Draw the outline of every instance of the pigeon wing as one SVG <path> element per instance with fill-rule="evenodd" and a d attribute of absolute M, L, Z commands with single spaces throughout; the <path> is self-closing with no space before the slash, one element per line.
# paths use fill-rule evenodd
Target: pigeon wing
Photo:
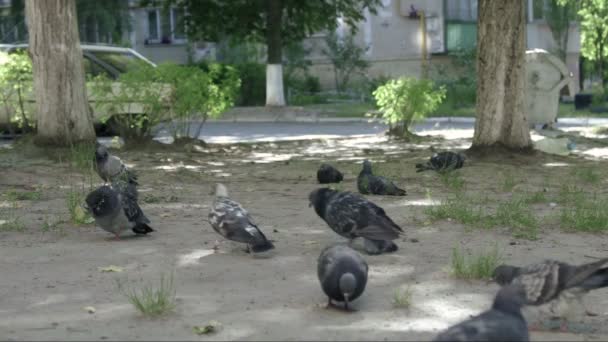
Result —
<path fill-rule="evenodd" d="M 138 204 L 136 199 L 131 196 L 127 195 L 121 193 L 120 198 L 121 198 L 121 202 L 124 212 L 126 216 L 130 222 L 140 223 L 144 223 L 146 224 L 150 223 L 149 219 L 146 217 Z"/>
<path fill-rule="evenodd" d="M 239 203 L 227 198 L 218 198 L 212 211 L 209 216 L 212 227 L 219 233 L 229 239 L 237 242 L 250 243 L 267 239 L 255 224 L 252 218 L 249 214 Z"/>
<path fill-rule="evenodd" d="M 608 258 L 605 258 L 598 261 L 578 266 L 564 265 L 562 269 L 563 271 L 562 273 L 566 279 L 564 279 L 565 287 L 566 288 L 576 287 L 582 283 L 595 273 L 600 270 L 604 268 L 608 268 Z"/>
<path fill-rule="evenodd" d="M 520 275 L 514 279 L 513 283 L 518 283 L 523 285 L 526 293 L 527 302 L 531 304 L 537 305 L 545 303 L 551 300 L 557 296 L 561 290 L 559 282 L 560 272 L 560 264 L 557 262 L 548 260 L 541 263 L 531 265 L 523 268 Z"/>

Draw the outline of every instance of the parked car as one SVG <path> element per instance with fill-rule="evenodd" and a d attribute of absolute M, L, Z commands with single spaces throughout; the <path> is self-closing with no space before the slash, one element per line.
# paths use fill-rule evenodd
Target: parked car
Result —
<path fill-rule="evenodd" d="M 104 75 L 115 81 L 121 74 L 129 71 L 137 67 L 142 63 L 146 63 L 155 67 L 156 65 L 138 52 L 130 48 L 102 45 L 85 45 L 81 45 L 83 53 L 83 62 L 85 70 L 85 76 L 87 80 L 99 75 Z M 102 124 L 102 119 L 107 118 L 109 113 L 104 112 L 104 106 L 98 105 L 98 101 L 91 95 L 92 91 L 88 91 L 89 103 L 93 117 L 95 126 L 98 133 L 110 133 L 108 125 Z M 144 114 L 141 105 L 134 104 L 124 106 L 124 111 L 115 112 L 113 115 L 139 115 Z M 27 44 L 0 44 L 0 54 L 5 53 L 9 54 L 14 52 L 26 50 L 28 46 Z M 6 115 L 6 108 L 0 108 L 0 132 L 3 128 L 8 126 L 10 115 Z M 30 113 L 35 113 L 35 101 L 31 93 L 26 96 Z M 117 81 L 112 87 L 118 87 L 121 85 Z M 3 63 L 0 60 L 0 69 Z M 87 87 L 90 87 L 88 80 Z M 108 123 L 112 122 L 111 117 Z"/>

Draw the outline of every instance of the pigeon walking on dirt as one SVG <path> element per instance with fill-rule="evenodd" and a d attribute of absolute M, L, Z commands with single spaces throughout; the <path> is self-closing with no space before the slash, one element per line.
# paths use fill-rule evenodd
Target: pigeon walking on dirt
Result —
<path fill-rule="evenodd" d="M 398 247 L 393 241 L 403 234 L 403 230 L 387 216 L 384 210 L 361 196 L 348 192 L 341 192 L 327 188 L 320 188 L 311 192 L 309 196 L 310 206 L 314 206 L 315 211 L 329 226 L 333 230 L 340 235 L 352 240 L 358 237 L 364 238 L 365 248 L 369 254 L 379 254 L 397 251 Z"/>
<path fill-rule="evenodd" d="M 570 309 L 570 305 L 573 301 L 585 309 L 582 298 L 587 292 L 608 286 L 608 258 L 604 258 L 594 262 L 575 266 L 562 262 L 550 260 L 524 267 L 520 267 L 505 265 L 498 266 L 494 271 L 493 278 L 501 286 L 509 284 L 522 284 L 526 294 L 526 304 L 531 305 L 537 305 L 550 304 L 550 312 L 561 320 L 560 330 L 567 330 L 567 322 L 573 312 Z"/>
<path fill-rule="evenodd" d="M 445 172 L 455 170 L 463 167 L 465 159 L 465 157 L 460 154 L 448 151 L 449 152 L 442 152 L 434 154 L 426 163 L 422 164 L 416 164 L 416 172 L 421 172 L 429 170 L 434 170 L 438 172 Z"/>
<path fill-rule="evenodd" d="M 368 271 L 368 265 L 361 255 L 350 247 L 343 245 L 337 244 L 325 248 L 321 253 L 318 259 L 317 272 L 320 283 L 324 292 L 328 297 L 328 307 L 332 305 L 332 300 L 342 302 L 344 302 L 344 309 L 348 310 L 348 304 L 359 297 L 363 292 L 366 286 Z"/>
<path fill-rule="evenodd" d="M 373 175 L 371 162 L 366 159 L 363 163 L 363 167 L 357 179 L 357 183 L 358 189 L 361 194 L 387 195 L 398 196 L 406 196 L 406 191 L 397 187 L 394 183 L 385 177 Z"/>
<path fill-rule="evenodd" d="M 456 325 L 451 327 L 437 336 L 433 341 L 529 341 L 529 335 L 526 321 L 522 314 L 521 309 L 525 301 L 525 295 L 522 286 L 512 285 L 501 288 L 496 295 L 493 303 L 492 308 L 476 316 Z"/>
<path fill-rule="evenodd" d="M 249 214 L 238 202 L 231 200 L 228 196 L 226 187 L 222 184 L 218 183 L 216 186 L 214 203 L 208 217 L 210 224 L 215 231 L 227 239 L 230 240 L 247 244 L 247 252 L 251 251 L 255 253 L 264 252 L 273 249 L 274 245 L 265 236 L 255 223 Z"/>
<path fill-rule="evenodd" d="M 317 179 L 320 184 L 337 183 L 341 182 L 343 179 L 343 174 L 338 170 L 329 164 L 323 163 L 320 167 L 317 172 Z"/>
<path fill-rule="evenodd" d="M 86 198 L 86 208 L 92 215 L 97 225 L 103 229 L 113 234 L 118 239 L 123 232 L 130 229 L 135 233 L 143 235 L 155 231 L 149 226 L 150 221 L 144 214 L 138 204 L 135 196 L 136 192 L 135 185 L 130 184 L 124 188 L 117 189 L 106 185 L 100 187 L 88 194 Z"/>
<path fill-rule="evenodd" d="M 106 183 L 118 180 L 122 180 L 138 186 L 137 177 L 131 170 L 129 170 L 119 157 L 109 154 L 107 147 L 97 142 L 96 144 L 95 157 L 95 169 L 98 174 Z"/>

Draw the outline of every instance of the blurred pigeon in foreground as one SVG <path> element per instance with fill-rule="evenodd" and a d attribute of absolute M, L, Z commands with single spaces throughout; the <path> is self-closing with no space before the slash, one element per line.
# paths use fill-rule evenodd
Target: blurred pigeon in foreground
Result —
<path fill-rule="evenodd" d="M 360 296 L 363 292 L 367 282 L 368 266 L 366 262 L 359 253 L 347 246 L 337 244 L 326 248 L 322 251 L 318 259 L 317 271 L 319 280 L 324 293 L 328 296 L 328 306 L 331 306 L 332 300 L 344 302 L 344 309 L 348 309 L 348 304 Z"/>
<path fill-rule="evenodd" d="M 577 266 L 553 260 L 549 260 L 524 267 L 518 267 L 506 265 L 501 265 L 495 269 L 493 277 L 499 285 L 514 284 L 522 284 L 526 292 L 526 302 L 530 305 L 542 305 L 550 302 L 550 312 L 562 320 L 560 328 L 567 331 L 567 320 L 573 312 L 569 308 L 572 301 L 576 302 L 584 308 L 582 300 L 583 295 L 592 290 L 608 286 L 608 258 L 603 258 L 598 261 Z"/>
<path fill-rule="evenodd" d="M 149 225 L 150 221 L 144 214 L 138 204 L 134 193 L 136 194 L 135 185 L 131 184 L 120 190 L 105 185 L 98 188 L 87 195 L 86 200 L 86 208 L 93 216 L 98 226 L 107 231 L 114 234 L 118 240 L 122 232 L 130 229 L 137 234 L 145 234 L 154 231 Z"/>
<path fill-rule="evenodd" d="M 521 312 L 521 308 L 525 300 L 525 296 L 523 288 L 517 285 L 512 285 L 501 288 L 496 295 L 491 309 L 486 311 L 481 314 L 456 325 L 451 327 L 437 336 L 433 341 L 529 341 L 529 336 L 527 324 Z"/>
<path fill-rule="evenodd" d="M 403 233 L 402 229 L 387 216 L 384 210 L 361 196 L 348 192 L 341 192 L 327 188 L 320 188 L 311 192 L 309 196 L 310 206 L 314 206 L 315 212 L 338 234 L 351 240 L 360 237 L 364 238 L 366 252 L 370 254 L 380 254 L 384 252 L 394 252 L 399 248 L 392 240 L 396 239 Z"/>
<path fill-rule="evenodd" d="M 135 185 L 138 185 L 137 180 L 137 176 L 125 166 L 121 159 L 116 156 L 110 155 L 107 149 L 107 147 L 97 142 L 96 144 L 95 157 L 95 169 L 98 174 L 106 183 L 118 180 L 122 180 Z"/>
<path fill-rule="evenodd" d="M 434 170 L 438 172 L 444 172 L 462 168 L 464 164 L 465 157 L 457 153 L 451 152 L 442 152 L 434 154 L 425 164 L 416 164 L 416 172 L 420 172 L 428 170 Z"/>
<path fill-rule="evenodd" d="M 329 164 L 323 163 L 320 167 L 317 172 L 317 176 L 318 182 L 322 184 L 333 183 L 340 183 L 343 179 L 343 174 L 338 170 Z"/>
<path fill-rule="evenodd" d="M 357 179 L 357 183 L 358 189 L 361 194 L 389 195 L 398 196 L 406 196 L 406 191 L 397 187 L 393 182 L 384 177 L 373 175 L 371 162 L 366 159 L 363 163 L 363 167 Z"/>
<path fill-rule="evenodd" d="M 218 183 L 216 187 L 215 199 L 211 211 L 208 216 L 210 224 L 215 231 L 224 237 L 230 240 L 247 244 L 247 251 L 252 251 L 256 253 L 270 250 L 274 248 L 272 242 L 266 239 L 265 235 L 261 231 L 256 225 L 249 214 L 239 203 L 228 198 L 227 188 L 222 184 Z"/>

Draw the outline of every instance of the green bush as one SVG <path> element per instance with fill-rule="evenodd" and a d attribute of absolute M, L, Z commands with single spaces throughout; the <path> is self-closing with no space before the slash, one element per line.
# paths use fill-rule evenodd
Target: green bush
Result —
<path fill-rule="evenodd" d="M 32 65 L 31 60 L 25 51 L 2 56 L 6 59 L 0 68 L 0 97 L 4 111 L 10 124 L 9 129 L 13 134 L 13 124 L 26 131 L 35 129 L 35 122 L 31 116 L 32 114 L 26 106 L 28 94 L 31 94 L 33 86 L 32 83 Z"/>
<path fill-rule="evenodd" d="M 389 133 L 402 136 L 411 135 L 409 128 L 414 121 L 422 119 L 435 110 L 445 97 L 446 91 L 443 86 L 436 88 L 432 80 L 424 79 L 420 79 L 404 77 L 403 78 L 392 80 L 381 86 L 376 89 L 373 94 L 384 119 L 391 128 Z"/>
<path fill-rule="evenodd" d="M 237 69 L 241 82 L 240 92 L 236 100 L 236 105 L 241 106 L 263 106 L 266 102 L 266 67 L 264 64 L 256 63 L 243 63 L 233 65 Z"/>

